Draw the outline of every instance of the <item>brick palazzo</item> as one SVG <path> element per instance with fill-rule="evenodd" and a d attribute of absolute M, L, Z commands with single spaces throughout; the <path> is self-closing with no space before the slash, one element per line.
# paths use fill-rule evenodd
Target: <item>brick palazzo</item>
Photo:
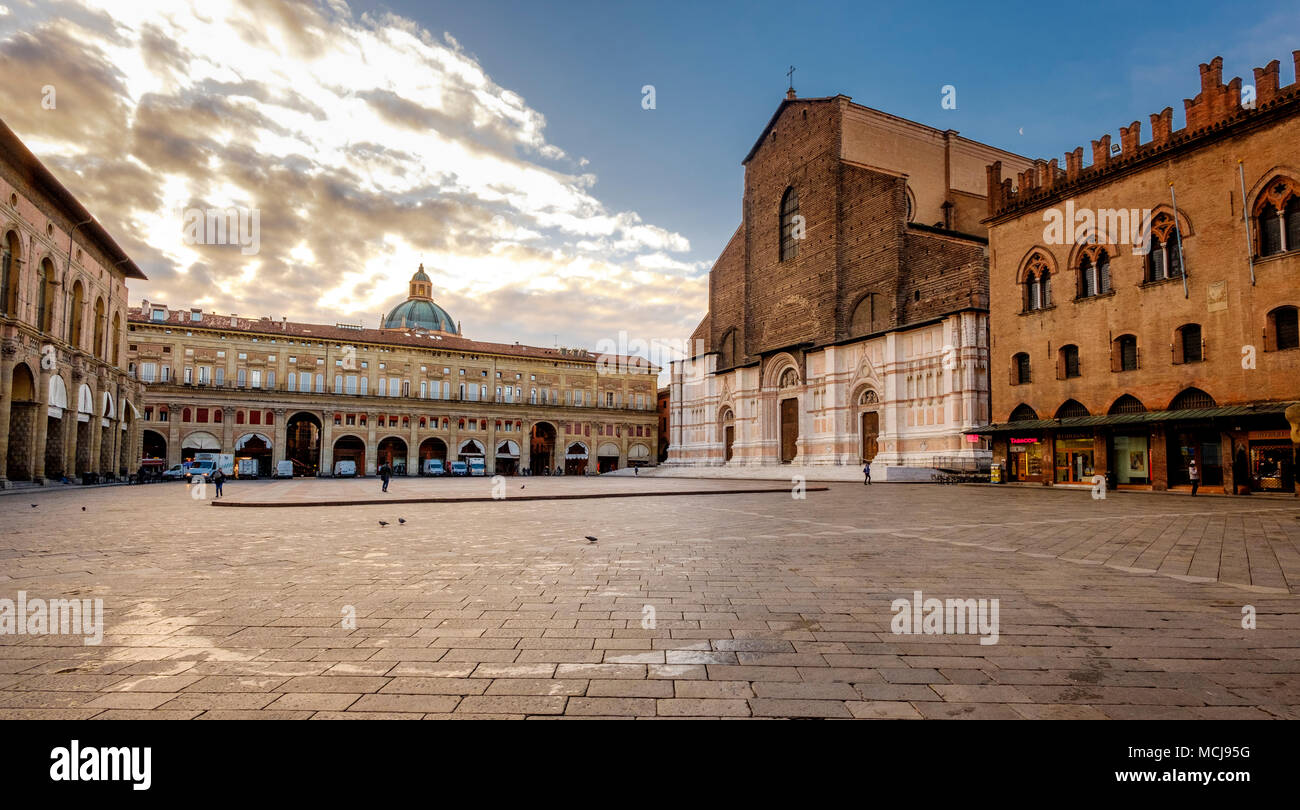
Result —
<path fill-rule="evenodd" d="M 993 455 L 1013 481 L 1071 484 L 1107 474 L 1113 486 L 1158 489 L 1189 487 L 1189 462 L 1197 460 L 1205 489 L 1218 492 L 1293 491 L 1295 482 L 1291 440 L 1283 410 L 1300 397 L 1300 337 L 1297 333 L 1300 274 L 1300 81 L 1280 88 L 1278 61 L 1253 71 L 1257 97 L 1253 108 L 1242 107 L 1241 78 L 1223 84 L 1221 57 L 1200 66 L 1200 93 L 1185 102 L 1186 128 L 1172 132 L 1172 109 L 1151 115 L 1151 140 L 1142 143 L 1140 121 L 1123 128 L 1117 148 L 1108 134 L 1092 142 L 1092 164 L 1084 167 L 1082 146 L 1067 154 L 1065 168 L 1040 160 L 1006 180 L 997 162 L 988 171 L 988 213 L 991 265 L 991 323 Z M 1149 233 L 1109 223 L 1144 210 L 1153 212 Z M 1056 214 L 1076 213 L 1080 227 L 1066 220 L 1064 239 L 1049 228 Z M 1098 220 L 1088 236 L 1088 214 Z"/>
<path fill-rule="evenodd" d="M 0 489 L 13 483 L 120 477 L 135 469 L 140 438 L 136 422 L 140 388 L 124 371 L 127 278 L 145 279 L 144 274 L 94 218 L 4 124 L 0 123 L 0 402 Z"/>

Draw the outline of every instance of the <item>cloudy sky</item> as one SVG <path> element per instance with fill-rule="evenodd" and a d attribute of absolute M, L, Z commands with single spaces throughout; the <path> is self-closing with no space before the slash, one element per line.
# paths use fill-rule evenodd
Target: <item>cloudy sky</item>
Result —
<path fill-rule="evenodd" d="M 1181 127 L 1182 99 L 1198 92 L 1196 63 L 1223 54 L 1226 77 L 1281 58 L 1283 84 L 1292 80 L 1289 53 L 1300 21 L 1296 3 L 1259 7 L 1259 14 L 1232 15 L 1219 3 L 1185 2 L 1172 17 L 1164 6 L 1089 5 L 1095 15 L 1120 14 L 1126 22 L 1098 38 L 1092 25 L 1070 25 L 1079 5 L 1011 4 L 995 16 L 982 4 L 736 3 L 477 2 L 220 0 L 0 0 L 0 108 L 5 120 L 108 228 L 150 278 L 132 285 L 132 297 L 243 315 L 375 325 L 378 314 L 404 298 L 407 278 L 422 260 L 435 284 L 435 296 L 473 339 L 590 346 L 625 329 L 644 339 L 685 339 L 706 310 L 707 269 L 739 222 L 743 157 L 782 96 L 790 63 L 800 96 L 851 95 L 857 101 L 1034 157 L 1053 157 L 1170 104 Z M 260 250 L 186 244 L 183 210 L 227 206 L 254 208 L 260 213 Z M 959 109 L 942 110 L 940 87 L 955 84 Z M 55 110 L 40 105 L 46 86 L 55 88 Z M 655 109 L 642 106 L 647 84 L 655 86 Z"/>

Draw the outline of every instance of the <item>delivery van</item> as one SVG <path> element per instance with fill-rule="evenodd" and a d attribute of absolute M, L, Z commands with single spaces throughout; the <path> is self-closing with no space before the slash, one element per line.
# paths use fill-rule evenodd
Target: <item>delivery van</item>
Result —
<path fill-rule="evenodd" d="M 446 469 L 441 459 L 425 459 L 423 462 L 422 474 L 428 476 L 441 476 L 446 475 Z"/>
<path fill-rule="evenodd" d="M 355 461 L 351 460 L 341 460 L 334 463 L 334 477 L 355 477 L 357 474 L 357 469 Z"/>
<path fill-rule="evenodd" d="M 276 466 L 275 477 L 280 478 L 293 478 L 293 462 L 287 459 L 278 462 Z"/>
<path fill-rule="evenodd" d="M 241 479 L 255 479 L 259 477 L 259 463 L 257 459 L 253 458 L 243 458 L 238 461 L 237 466 L 237 477 Z"/>
<path fill-rule="evenodd" d="M 468 467 L 466 463 L 462 461 L 452 461 L 450 465 L 450 474 L 453 476 L 464 476 L 468 474 Z"/>
<path fill-rule="evenodd" d="M 486 476 L 485 461 L 483 457 L 471 457 L 468 459 L 469 475 L 474 476 Z"/>

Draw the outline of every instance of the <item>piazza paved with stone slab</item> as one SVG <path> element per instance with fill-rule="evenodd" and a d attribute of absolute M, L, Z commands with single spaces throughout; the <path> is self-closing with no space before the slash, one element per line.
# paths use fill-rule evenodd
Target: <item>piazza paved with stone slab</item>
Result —
<path fill-rule="evenodd" d="M 694 489 L 753 488 L 759 481 L 508 478 L 506 500 L 403 504 L 401 498 L 485 497 L 492 480 L 396 479 L 385 497 L 376 481 L 230 482 L 225 495 L 233 501 L 388 499 L 372 505 L 220 508 L 192 498 L 184 484 L 27 490 L 0 495 L 0 599 L 103 599 L 103 643 L 86 646 L 79 635 L 0 635 L 0 719 L 31 718 L 748 718 L 1300 718 L 1300 505 L 1294 500 L 1115 493 L 1095 501 L 1088 492 L 963 486 L 829 483 L 827 491 L 672 495 Z M 978 634 L 895 635 L 891 602 L 918 592 L 926 598 L 1000 600 L 998 643 L 982 645 Z M 521 501 L 519 497 L 621 493 L 655 496 Z M 1256 629 L 1242 627 L 1243 606 L 1255 609 Z"/>

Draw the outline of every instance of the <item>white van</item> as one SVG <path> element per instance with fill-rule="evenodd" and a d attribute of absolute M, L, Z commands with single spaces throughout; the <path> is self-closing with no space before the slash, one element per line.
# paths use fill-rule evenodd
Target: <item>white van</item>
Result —
<path fill-rule="evenodd" d="M 293 478 L 293 462 L 287 459 L 278 462 L 276 466 L 275 477 L 280 478 Z"/>
<path fill-rule="evenodd" d="M 333 475 L 336 477 L 355 477 L 357 474 L 356 462 L 352 460 L 341 460 L 335 462 Z"/>
<path fill-rule="evenodd" d="M 468 457 L 469 476 L 486 476 L 485 462 L 484 457 Z"/>
<path fill-rule="evenodd" d="M 441 459 L 425 459 L 423 462 L 422 474 L 428 476 L 442 476 L 446 475 L 446 469 Z"/>
<path fill-rule="evenodd" d="M 259 477 L 259 463 L 257 459 L 253 458 L 245 458 L 239 460 L 237 466 L 237 477 L 241 479 L 255 479 Z"/>

